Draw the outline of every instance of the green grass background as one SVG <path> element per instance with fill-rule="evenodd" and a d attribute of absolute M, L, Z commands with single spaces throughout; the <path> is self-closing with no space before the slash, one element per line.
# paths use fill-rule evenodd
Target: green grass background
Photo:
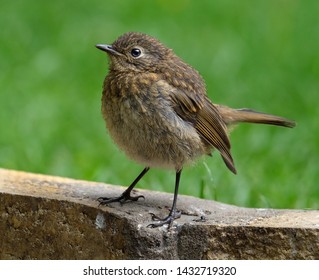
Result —
<path fill-rule="evenodd" d="M 127 159 L 112 142 L 105 129 L 100 110 L 100 102 L 102 83 L 108 67 L 106 55 L 93 46 L 98 43 L 111 43 L 121 34 L 128 31 L 141 31 L 157 37 L 186 61 L 200 71 L 207 84 L 208 94 L 214 102 L 226 104 L 233 107 L 249 107 L 295 119 L 298 124 L 296 128 L 290 129 L 244 124 L 237 127 L 231 136 L 233 156 L 239 173 L 235 176 L 228 171 L 218 154 L 200 161 L 192 167 L 185 168 L 181 182 L 180 193 L 208 198 L 228 203 L 249 207 L 299 208 L 317 209 L 319 205 L 319 170 L 318 166 L 319 140 L 318 100 L 319 82 L 319 1 L 283 0 L 255 1 L 251 0 L 183 1 L 160 0 L 154 1 L 103 1 L 93 0 L 61 1 L 16 0 L 12 1 L 1 1 L 0 18 L 0 167 L 124 185 L 128 185 L 143 167 Z M 162 191 L 173 192 L 174 171 L 152 170 L 140 183 L 138 187 Z"/>

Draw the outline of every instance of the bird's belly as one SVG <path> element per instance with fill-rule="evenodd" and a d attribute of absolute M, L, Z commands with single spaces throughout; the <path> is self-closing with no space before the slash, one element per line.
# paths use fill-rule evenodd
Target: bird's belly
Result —
<path fill-rule="evenodd" d="M 146 166 L 179 169 L 184 165 L 191 162 L 201 155 L 207 152 L 203 143 L 193 125 L 181 119 L 170 106 L 163 104 L 156 104 L 152 103 L 152 106 L 145 107 L 139 106 L 132 106 L 131 102 L 125 101 L 128 103 L 117 104 L 110 104 L 104 106 L 103 113 L 109 133 L 117 145 L 132 159 Z"/>

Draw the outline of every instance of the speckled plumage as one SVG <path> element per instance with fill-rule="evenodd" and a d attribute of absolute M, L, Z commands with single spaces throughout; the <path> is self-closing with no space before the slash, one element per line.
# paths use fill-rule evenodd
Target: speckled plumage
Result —
<path fill-rule="evenodd" d="M 204 154 L 209 154 L 213 147 L 217 148 L 233 171 L 235 171 L 232 158 L 230 154 L 230 146 L 226 126 L 214 105 L 207 98 L 204 82 L 199 73 L 181 60 L 169 49 L 164 46 L 157 40 L 144 34 L 136 33 L 127 33 L 117 39 L 112 45 L 113 49 L 126 56 L 111 55 L 110 72 L 105 80 L 102 101 L 102 111 L 109 131 L 113 139 L 128 156 L 142 164 L 152 167 L 165 167 L 179 169 Z M 143 48 L 144 56 L 139 60 L 130 58 L 129 53 L 130 48 L 137 47 Z"/>
<path fill-rule="evenodd" d="M 173 205 L 169 215 L 158 223 L 150 226 L 157 226 L 170 223 L 181 215 L 176 210 L 176 202 L 180 175 L 183 166 L 206 154 L 211 154 L 213 149 L 218 150 L 226 165 L 232 172 L 236 173 L 233 159 L 231 155 L 231 147 L 228 135 L 228 126 L 238 122 L 249 122 L 270 124 L 291 127 L 295 125 L 292 121 L 279 117 L 258 112 L 248 109 L 232 109 L 223 105 L 213 104 L 207 96 L 205 84 L 199 73 L 176 56 L 172 50 L 166 47 L 156 39 L 145 34 L 133 32 L 122 34 L 112 45 L 96 45 L 99 49 L 106 51 L 110 59 L 109 72 L 104 82 L 102 100 L 102 111 L 109 133 L 117 145 L 132 159 L 146 166 L 144 170 L 123 194 L 117 198 L 101 198 L 100 203 L 105 204 L 116 201 L 136 200 L 141 196 L 133 197 L 129 194 L 141 177 L 152 167 L 172 168 L 176 170 L 176 181 Z"/>

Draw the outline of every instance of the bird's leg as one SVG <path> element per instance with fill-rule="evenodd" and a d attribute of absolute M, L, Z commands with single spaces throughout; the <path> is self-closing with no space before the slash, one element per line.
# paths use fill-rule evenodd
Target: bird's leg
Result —
<path fill-rule="evenodd" d="M 119 202 L 122 204 L 126 202 L 127 201 L 136 201 L 140 198 L 144 198 L 144 196 L 143 195 L 135 196 L 131 196 L 131 192 L 132 190 L 139 181 L 147 172 L 150 168 L 149 167 L 145 167 L 141 173 L 138 176 L 124 192 L 118 197 L 112 197 L 110 198 L 106 197 L 102 197 L 98 198 L 98 200 L 100 203 L 100 205 L 105 205 L 114 202 Z"/>
<path fill-rule="evenodd" d="M 148 227 L 154 228 L 162 226 L 166 224 L 168 224 L 168 228 L 170 228 L 174 220 L 180 218 L 181 216 L 181 212 L 176 210 L 176 207 L 178 192 L 179 185 L 181 173 L 182 170 L 178 170 L 176 173 L 175 187 L 174 194 L 173 202 L 172 207 L 170 211 L 168 216 L 163 219 L 160 218 L 155 215 L 156 214 L 151 213 L 152 217 L 152 220 L 157 221 L 156 223 L 149 224 Z"/>

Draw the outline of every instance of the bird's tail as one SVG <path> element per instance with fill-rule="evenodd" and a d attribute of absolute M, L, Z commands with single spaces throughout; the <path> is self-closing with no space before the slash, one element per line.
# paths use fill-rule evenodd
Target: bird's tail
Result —
<path fill-rule="evenodd" d="M 273 115 L 255 111 L 250 109 L 233 109 L 226 106 L 214 104 L 217 108 L 226 124 L 229 125 L 235 124 L 240 122 L 257 123 L 273 125 L 286 127 L 293 128 L 296 124 L 294 121 L 281 117 Z"/>

